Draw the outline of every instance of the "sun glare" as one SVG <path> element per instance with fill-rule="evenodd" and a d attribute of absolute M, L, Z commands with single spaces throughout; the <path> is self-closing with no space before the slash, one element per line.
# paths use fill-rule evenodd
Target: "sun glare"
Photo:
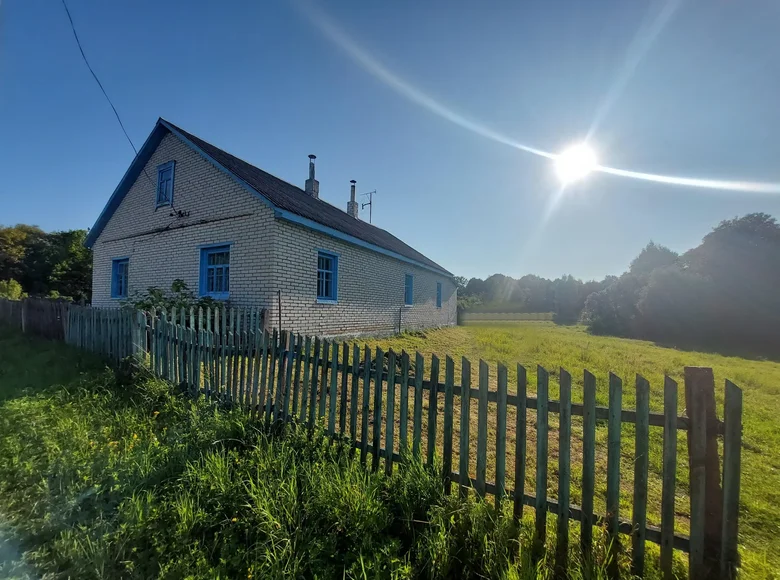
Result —
<path fill-rule="evenodd" d="M 563 183 L 567 184 L 583 178 L 593 171 L 597 166 L 597 160 L 594 151 L 587 145 L 583 143 L 571 147 L 563 151 L 555 160 L 557 174 Z"/>

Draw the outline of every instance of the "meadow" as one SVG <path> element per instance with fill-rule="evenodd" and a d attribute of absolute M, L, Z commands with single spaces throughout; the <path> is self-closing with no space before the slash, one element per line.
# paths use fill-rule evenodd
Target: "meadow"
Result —
<path fill-rule="evenodd" d="M 187 397 L 177 388 L 131 366 L 116 372 L 106 368 L 102 360 L 59 343 L 33 339 L 0 327 L 0 577 L 9 578 L 497 578 L 553 578 L 552 545 L 533 548 L 531 521 L 514 522 L 508 503 L 499 517 L 491 502 L 445 495 L 439 475 L 415 460 L 398 467 L 391 476 L 366 470 L 347 445 L 329 440 L 321 431 L 282 425 L 267 431 L 244 412 Z M 608 558 L 605 532 L 596 529 L 593 560 L 582 563 L 575 552 L 565 578 L 604 579 Z M 620 557 L 621 577 L 628 577 L 628 560 Z M 657 570 L 651 567 L 649 577 L 658 577 Z"/>
<path fill-rule="evenodd" d="M 535 369 L 538 364 L 550 371 L 550 398 L 557 398 L 555 377 L 562 366 L 572 374 L 572 400 L 582 402 L 582 369 L 589 369 L 598 379 L 597 405 L 607 405 L 607 378 L 610 371 L 624 379 L 623 407 L 634 407 L 633 383 L 639 373 L 651 383 L 651 411 L 663 411 L 663 377 L 668 375 L 680 384 L 679 413 L 684 411 L 683 372 L 684 366 L 704 366 L 713 368 L 716 384 L 716 401 L 722 413 L 724 379 L 729 378 L 744 391 L 744 417 L 740 517 L 740 549 L 743 576 L 751 578 L 780 578 L 780 465 L 780 363 L 762 360 L 753 360 L 710 353 L 677 350 L 644 341 L 590 335 L 580 326 L 562 326 L 541 322 L 485 324 L 457 327 L 422 333 L 411 333 L 369 342 L 383 348 L 458 358 L 465 355 L 475 365 L 480 358 L 491 364 L 491 380 L 495 380 L 496 362 L 507 363 L 510 374 L 510 392 L 515 363 L 523 364 L 529 370 L 528 395 L 535 392 Z M 680 432 L 678 440 L 678 489 L 676 505 L 677 529 L 686 531 L 689 512 L 687 489 L 687 453 L 684 434 Z M 662 431 L 652 427 L 651 440 L 649 506 L 659 505 Z M 621 511 L 629 515 L 631 502 L 630 483 L 632 448 L 624 443 L 622 469 Z M 577 468 L 573 467 L 572 501 L 577 502 Z M 572 459 L 577 459 L 577 423 L 573 427 Z M 602 424 L 597 430 L 597 441 L 604 449 L 606 429 Z M 649 508 L 648 521 L 658 524 L 660 513 Z M 533 467 L 528 467 L 526 486 L 533 486 Z M 624 425 L 624 441 L 630 442 L 633 430 Z M 555 453 L 557 442 L 551 432 L 550 441 L 551 454 Z M 606 488 L 603 480 L 596 490 L 603 495 Z M 552 481 L 547 490 L 554 497 L 555 487 Z M 606 453 L 597 453 L 601 457 L 602 475 Z M 597 500 L 596 509 L 604 508 Z"/>
<path fill-rule="evenodd" d="M 439 477 L 413 460 L 390 475 L 366 471 L 345 445 L 330 442 L 320 434 L 292 428 L 265 431 L 244 413 L 189 399 L 172 386 L 141 373 L 111 373 L 99 359 L 57 343 L 34 340 L 0 328 L 0 576 L 7 577 L 150 578 L 272 578 L 279 577 L 330 578 L 552 578 L 552 535 L 545 550 L 532 557 L 530 519 L 514 524 L 507 504 L 501 518 L 489 502 L 443 495 Z M 722 382 L 727 376 L 745 390 L 745 420 L 740 537 L 743 578 L 772 578 L 780 565 L 778 544 L 780 429 L 777 425 L 780 364 L 701 353 L 683 352 L 643 342 L 590 336 L 580 328 L 529 323 L 513 325 L 459 327 L 369 341 L 372 346 L 488 361 L 524 364 L 533 373 L 538 363 L 551 371 L 551 398 L 556 398 L 556 372 L 560 365 L 572 372 L 575 400 L 581 400 L 582 368 L 589 368 L 599 379 L 598 404 L 606 404 L 606 375 L 611 370 L 625 379 L 624 408 L 634 405 L 630 386 L 637 371 L 649 380 L 654 393 L 650 407 L 660 411 L 660 388 L 664 373 L 681 382 L 685 365 L 712 366 L 722 398 Z M 574 535 L 570 578 L 602 578 L 607 554 L 603 530 L 597 530 L 596 560 L 585 563 L 578 560 Z M 686 529 L 686 465 L 680 466 L 679 529 Z M 627 554 L 621 554 L 621 572 L 628 578 Z M 650 556 L 647 577 L 658 577 Z M 683 559 L 678 553 L 677 571 L 684 575 Z M 529 392 L 534 392 L 535 379 L 530 375 Z M 681 464 L 686 455 L 680 438 Z M 552 471 L 550 489 L 556 489 Z"/>

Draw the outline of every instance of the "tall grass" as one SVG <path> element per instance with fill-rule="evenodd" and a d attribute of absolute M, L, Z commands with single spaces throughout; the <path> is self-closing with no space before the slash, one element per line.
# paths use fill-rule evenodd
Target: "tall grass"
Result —
<path fill-rule="evenodd" d="M 27 349 L 51 349 L 65 367 L 61 352 L 69 352 L 85 372 L 62 371 L 63 385 L 51 386 L 51 369 L 28 368 L 24 387 L 19 390 L 3 379 L 6 401 L 0 405 L 0 511 L 5 525 L 0 530 L 0 577 L 102 578 L 553 578 L 552 544 L 534 553 L 530 523 L 512 521 L 510 507 L 499 514 L 489 502 L 445 495 L 437 473 L 411 458 L 390 476 L 365 469 L 347 445 L 329 440 L 319 431 L 279 425 L 266 433 L 244 413 L 185 398 L 168 384 L 149 378 L 118 381 L 111 371 L 95 371 L 94 361 L 85 361 L 60 345 L 20 339 L 0 332 L 0 366 L 11 357 L 23 361 Z M 593 562 L 582 563 L 573 548 L 571 569 L 560 573 L 571 578 L 602 578 L 607 561 L 604 534 L 600 534 Z M 624 572 L 628 564 L 622 554 L 619 561 Z"/>

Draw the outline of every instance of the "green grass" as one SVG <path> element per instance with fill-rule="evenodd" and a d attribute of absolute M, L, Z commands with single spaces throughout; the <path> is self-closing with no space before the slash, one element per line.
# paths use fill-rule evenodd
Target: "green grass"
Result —
<path fill-rule="evenodd" d="M 588 335 L 582 327 L 566 327 L 540 323 L 520 323 L 458 327 L 423 333 L 411 333 L 371 342 L 382 347 L 455 357 L 465 356 L 472 361 L 472 372 L 480 358 L 491 363 L 491 379 L 495 381 L 495 363 L 501 361 L 509 364 L 511 386 L 514 363 L 521 362 L 529 371 L 529 393 L 535 392 L 535 370 L 537 363 L 551 371 L 550 397 L 557 398 L 557 376 L 559 367 L 565 367 L 573 376 L 573 400 L 582 401 L 582 369 L 587 368 L 598 378 L 598 404 L 607 405 L 607 377 L 610 370 L 624 379 L 624 407 L 634 407 L 633 386 L 636 373 L 643 375 L 651 384 L 651 409 L 660 412 L 663 408 L 663 375 L 668 374 L 680 384 L 680 413 L 685 409 L 683 397 L 683 370 L 685 366 L 712 366 L 715 375 L 717 405 L 722 414 L 724 379 L 729 378 L 744 390 L 744 437 L 743 442 L 740 517 L 740 548 L 744 576 L 751 578 L 777 578 L 780 567 L 780 423 L 780 364 L 700 352 L 687 352 L 657 346 L 650 342 Z M 649 521 L 657 523 L 660 494 L 660 454 L 662 437 L 659 428 L 651 428 L 651 468 Z M 686 531 L 688 523 L 687 472 L 685 439 L 681 432 L 678 442 L 678 479 L 680 483 L 676 505 L 678 529 Z M 621 506 L 622 516 L 630 518 L 630 488 L 633 431 L 628 425 L 624 429 Z M 578 452 L 577 429 L 575 424 L 572 457 L 576 459 Z M 533 484 L 533 468 L 529 467 L 527 486 Z M 578 470 L 575 464 L 573 471 L 573 485 L 577 485 Z M 551 456 L 555 451 L 555 435 L 551 434 Z M 605 430 L 600 426 L 596 439 L 603 439 Z M 548 490 L 553 496 L 557 493 L 553 481 Z M 572 489 L 572 501 L 577 501 L 578 489 Z M 596 486 L 603 498 L 605 486 Z"/>
<path fill-rule="evenodd" d="M 347 447 L 314 433 L 292 428 L 265 433 L 243 413 L 185 398 L 169 385 L 151 378 L 116 376 L 94 358 L 57 343 L 34 340 L 0 329 L 0 577 L 95 578 L 552 578 L 551 538 L 537 563 L 532 562 L 530 522 L 513 523 L 507 504 L 500 517 L 490 503 L 444 496 L 438 476 L 412 460 L 389 476 L 370 473 L 354 460 Z M 599 529 L 594 560 L 583 565 L 573 547 L 569 578 L 603 578 L 606 559 L 605 536 Z M 625 577 L 628 559 L 621 553 L 619 564 Z M 651 565 L 648 577 L 659 576 Z"/>

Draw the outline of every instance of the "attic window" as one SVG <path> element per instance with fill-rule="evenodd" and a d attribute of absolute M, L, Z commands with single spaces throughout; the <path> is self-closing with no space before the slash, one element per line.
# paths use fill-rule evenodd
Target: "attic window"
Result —
<path fill-rule="evenodd" d="M 174 177 L 175 161 L 170 161 L 157 167 L 158 173 L 156 199 L 156 207 L 172 205 L 174 181 Z"/>

